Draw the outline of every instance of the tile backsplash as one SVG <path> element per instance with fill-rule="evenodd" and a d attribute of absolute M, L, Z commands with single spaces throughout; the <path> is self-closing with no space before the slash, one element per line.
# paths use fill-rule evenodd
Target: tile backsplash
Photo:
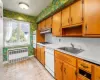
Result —
<path fill-rule="evenodd" d="M 82 46 L 80 47 L 85 48 L 86 51 L 87 49 L 91 51 L 92 52 L 96 52 L 93 54 L 97 54 L 95 53 L 100 52 L 100 38 L 83 38 L 79 37 L 81 38 L 73 37 L 57 37 L 53 36 L 50 32 L 49 34 L 45 34 L 45 41 L 53 43 L 61 43 L 68 44 L 72 43 L 76 46 Z"/>

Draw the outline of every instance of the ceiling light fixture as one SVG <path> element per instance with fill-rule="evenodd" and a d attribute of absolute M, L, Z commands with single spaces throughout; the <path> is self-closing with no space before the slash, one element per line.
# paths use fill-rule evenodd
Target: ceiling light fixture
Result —
<path fill-rule="evenodd" d="M 20 2 L 19 5 L 20 8 L 28 10 L 26 9 L 29 9 L 29 5 L 23 2 Z"/>

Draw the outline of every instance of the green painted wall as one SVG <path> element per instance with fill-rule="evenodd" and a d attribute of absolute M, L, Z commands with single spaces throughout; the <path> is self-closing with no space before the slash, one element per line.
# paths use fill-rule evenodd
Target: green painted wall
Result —
<path fill-rule="evenodd" d="M 30 27 L 30 42 L 32 43 L 30 45 L 28 45 L 29 56 L 33 55 L 33 44 L 32 44 L 33 43 L 33 37 L 32 34 L 34 30 L 36 30 L 37 24 L 36 24 L 36 17 L 35 16 L 28 16 L 28 15 L 25 15 L 20 13 L 12 12 L 12 11 L 4 10 L 4 17 L 12 18 L 18 20 L 29 22 L 31 23 L 31 27 Z M 8 48 L 8 47 L 3 48 L 3 61 L 7 61 L 7 51 L 9 48 L 12 48 L 12 47 L 10 47 Z M 18 47 L 19 48 L 19 47 L 26 47 L 26 46 L 17 46 L 16 48 Z M 14 48 L 14 47 L 13 47 Z"/>
<path fill-rule="evenodd" d="M 37 22 L 39 22 L 43 19 L 53 14 L 58 10 L 61 8 L 62 8 L 70 4 L 76 0 L 53 0 L 51 4 L 46 8 L 38 15 L 36 23 Z"/>

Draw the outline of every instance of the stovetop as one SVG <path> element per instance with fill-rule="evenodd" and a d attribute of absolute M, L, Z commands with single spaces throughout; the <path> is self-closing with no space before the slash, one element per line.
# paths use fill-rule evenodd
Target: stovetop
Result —
<path fill-rule="evenodd" d="M 52 44 L 49 42 L 39 42 L 42 44 Z"/>

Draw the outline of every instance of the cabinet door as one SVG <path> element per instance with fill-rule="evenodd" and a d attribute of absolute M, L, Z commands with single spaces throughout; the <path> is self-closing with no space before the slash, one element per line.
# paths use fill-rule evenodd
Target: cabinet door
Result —
<path fill-rule="evenodd" d="M 68 64 L 64 63 L 63 68 L 63 80 L 76 80 L 76 68 Z"/>
<path fill-rule="evenodd" d="M 62 27 L 66 27 L 70 25 L 70 7 L 68 7 L 63 10 L 62 11 Z"/>
<path fill-rule="evenodd" d="M 37 60 L 38 58 L 39 49 L 37 45 L 37 47 Z"/>
<path fill-rule="evenodd" d="M 74 25 L 82 23 L 82 1 L 80 0 L 75 3 L 71 5 L 71 24 Z"/>
<path fill-rule="evenodd" d="M 62 72 L 63 66 L 62 61 L 56 58 L 55 61 L 55 76 L 56 80 L 62 80 Z"/>
<path fill-rule="evenodd" d="M 41 62 L 44 66 L 45 64 L 45 47 L 42 47 L 41 50 Z"/>
<path fill-rule="evenodd" d="M 38 30 L 40 30 L 41 24 L 40 22 L 38 25 Z"/>
<path fill-rule="evenodd" d="M 45 35 L 41 35 L 39 30 L 37 30 L 36 33 L 36 41 L 39 42 L 45 42 Z"/>
<path fill-rule="evenodd" d="M 41 58 L 41 51 L 39 50 L 41 50 L 38 44 L 37 49 L 37 58 L 40 62 Z"/>
<path fill-rule="evenodd" d="M 52 17 L 51 17 L 47 19 L 46 20 L 46 28 L 52 28 Z"/>
<path fill-rule="evenodd" d="M 57 13 L 53 16 L 52 31 L 53 35 L 56 36 L 60 36 L 61 34 L 61 12 Z"/>
<path fill-rule="evenodd" d="M 45 29 L 45 21 L 46 20 L 42 21 L 41 26 L 42 24 L 41 28 L 42 30 Z"/>
<path fill-rule="evenodd" d="M 92 80 L 100 80 L 100 66 L 95 66 L 94 69 L 94 79 Z"/>
<path fill-rule="evenodd" d="M 87 34 L 94 35 L 92 34 L 96 35 L 100 34 L 100 0 L 84 0 L 84 6 L 85 20 L 85 25 L 84 23 L 85 27 L 84 25 L 85 34 Z"/>

